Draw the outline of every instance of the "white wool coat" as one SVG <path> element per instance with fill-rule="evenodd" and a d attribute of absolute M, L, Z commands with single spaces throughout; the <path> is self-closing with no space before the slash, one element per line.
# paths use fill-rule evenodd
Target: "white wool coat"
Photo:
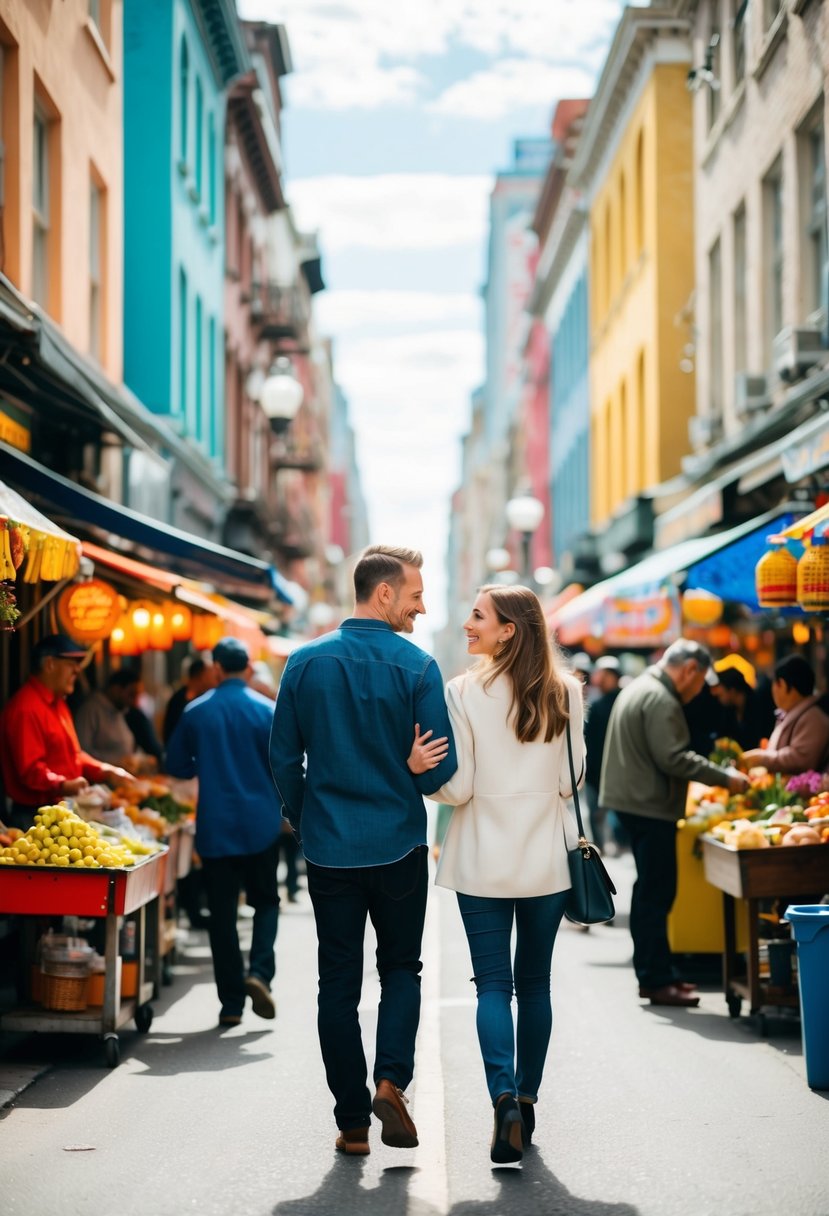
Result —
<path fill-rule="evenodd" d="M 451 681 L 445 690 L 458 756 L 458 769 L 449 782 L 429 797 L 454 807 L 438 863 L 436 884 L 470 895 L 504 898 L 525 898 L 559 892 L 571 888 L 566 851 L 578 843 L 575 816 L 567 801 L 572 793 L 565 732 L 549 741 L 519 742 L 508 719 L 511 699 L 511 680 L 502 675 L 484 689 L 484 673 L 473 670 Z M 574 765 L 577 778 L 580 782 L 585 763 L 582 690 L 575 678 L 566 674 Z"/>

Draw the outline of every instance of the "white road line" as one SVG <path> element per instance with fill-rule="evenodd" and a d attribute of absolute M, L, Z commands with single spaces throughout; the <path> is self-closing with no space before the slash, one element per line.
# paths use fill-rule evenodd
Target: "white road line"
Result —
<path fill-rule="evenodd" d="M 432 886 L 429 895 L 423 941 L 422 1007 L 416 1053 L 415 1090 L 412 1114 L 418 1129 L 419 1146 L 414 1155 L 415 1171 L 412 1176 L 408 1190 L 407 1216 L 437 1216 L 448 1211 L 448 1184 L 444 1111 L 444 1088 L 441 1056 L 440 947 L 440 901 Z"/>

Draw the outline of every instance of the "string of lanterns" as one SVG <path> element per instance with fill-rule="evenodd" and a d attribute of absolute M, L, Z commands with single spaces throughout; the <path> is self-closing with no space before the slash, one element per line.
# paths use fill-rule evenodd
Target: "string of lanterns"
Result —
<path fill-rule="evenodd" d="M 122 597 L 122 611 L 110 635 L 109 642 L 110 654 L 120 656 L 136 656 L 148 650 L 169 651 L 175 642 L 190 642 L 195 650 L 211 650 L 226 633 L 224 622 L 217 616 L 193 613 L 187 606 L 177 602 L 158 603 L 147 600 L 127 601 Z"/>

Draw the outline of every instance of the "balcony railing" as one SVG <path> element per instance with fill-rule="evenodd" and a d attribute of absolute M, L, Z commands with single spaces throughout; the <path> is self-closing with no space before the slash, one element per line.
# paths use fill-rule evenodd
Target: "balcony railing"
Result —
<path fill-rule="evenodd" d="M 285 341 L 303 344 L 307 341 L 307 327 L 309 319 L 308 305 L 300 288 L 294 286 L 286 287 L 272 282 L 264 284 L 254 284 L 250 299 L 251 312 L 259 331 L 259 338 L 274 341 Z"/>

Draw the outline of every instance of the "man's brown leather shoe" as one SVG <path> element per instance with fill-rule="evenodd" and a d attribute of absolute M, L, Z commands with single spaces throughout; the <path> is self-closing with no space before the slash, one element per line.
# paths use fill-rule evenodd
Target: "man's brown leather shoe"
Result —
<path fill-rule="evenodd" d="M 700 997 L 676 985 L 668 985 L 654 990 L 640 989 L 640 996 L 647 998 L 652 1005 L 694 1008 L 699 1005 Z"/>
<path fill-rule="evenodd" d="M 357 1129 L 340 1130 L 335 1142 L 335 1150 L 349 1155 L 367 1155 L 371 1152 L 368 1140 L 369 1127 L 362 1127 Z"/>
<path fill-rule="evenodd" d="M 406 1108 L 407 1100 L 402 1091 L 387 1079 L 379 1079 L 372 1107 L 373 1112 L 382 1124 L 381 1141 L 388 1146 L 402 1148 L 417 1147 L 419 1142 L 416 1128 Z"/>

